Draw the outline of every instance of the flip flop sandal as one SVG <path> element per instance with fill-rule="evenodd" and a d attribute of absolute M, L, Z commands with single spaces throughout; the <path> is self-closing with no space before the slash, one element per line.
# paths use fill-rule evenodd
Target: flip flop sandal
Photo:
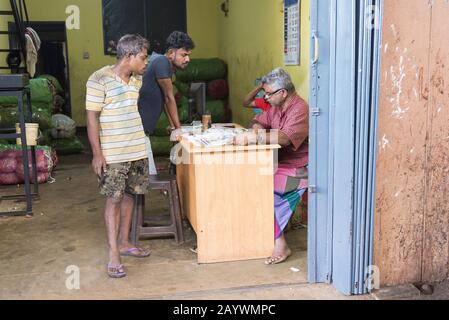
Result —
<path fill-rule="evenodd" d="M 123 264 L 117 265 L 108 264 L 107 267 L 107 272 L 109 277 L 114 278 L 122 278 L 126 276 L 126 274 L 123 268 Z"/>
<path fill-rule="evenodd" d="M 150 256 L 151 252 L 149 251 L 145 251 L 144 249 L 136 247 L 132 247 L 134 248 L 129 248 L 125 251 L 124 252 L 120 252 L 120 255 L 125 256 L 129 256 L 139 258 L 144 258 Z"/>
<path fill-rule="evenodd" d="M 192 246 L 194 247 L 189 248 L 190 251 L 196 254 L 197 254 L 197 246 Z"/>

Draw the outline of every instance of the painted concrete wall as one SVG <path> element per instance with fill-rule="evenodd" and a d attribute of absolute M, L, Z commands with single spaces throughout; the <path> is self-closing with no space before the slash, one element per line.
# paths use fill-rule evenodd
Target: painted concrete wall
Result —
<path fill-rule="evenodd" d="M 219 6 L 216 0 L 187 0 L 187 27 L 188 33 L 194 41 L 196 46 L 192 53 L 192 58 L 202 58 L 219 57 L 219 44 L 221 40 L 219 37 Z"/>
<path fill-rule="evenodd" d="M 285 67 L 283 59 L 284 41 L 284 17 L 282 0 L 246 0 L 234 1 L 230 0 L 228 18 L 221 13 L 219 15 L 220 45 L 220 57 L 228 63 L 230 88 L 230 102 L 233 112 L 234 121 L 245 125 L 251 120 L 254 114 L 251 110 L 243 109 L 241 105 L 243 98 L 254 86 L 255 79 L 267 73 L 277 67 Z M 286 67 L 286 69 L 291 75 L 298 92 L 307 100 L 309 89 L 309 68 L 310 0 L 301 0 L 301 66 Z M 218 0 L 218 4 L 223 1 Z"/>
<path fill-rule="evenodd" d="M 444 0 L 437 0 L 430 2 L 426 0 L 386 0 L 385 4 L 382 52 L 381 81 L 381 91 L 379 104 L 378 152 L 377 167 L 375 225 L 375 246 L 374 253 L 375 263 L 380 269 L 381 283 L 386 286 L 423 281 L 439 281 L 449 277 L 449 191 L 447 180 L 449 161 L 449 113 L 447 109 L 449 105 L 449 92 L 447 86 L 449 82 L 449 45 L 446 39 L 449 32 L 447 20 L 449 13 L 449 3 Z"/>

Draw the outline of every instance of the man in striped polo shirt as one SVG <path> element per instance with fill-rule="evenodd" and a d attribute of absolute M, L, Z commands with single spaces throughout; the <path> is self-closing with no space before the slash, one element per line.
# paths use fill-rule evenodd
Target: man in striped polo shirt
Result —
<path fill-rule="evenodd" d="M 148 158 L 147 153 L 146 138 L 137 104 L 140 89 L 142 85 L 142 74 L 146 71 L 149 45 L 147 40 L 138 35 L 124 35 L 117 44 L 117 63 L 112 66 L 107 66 L 97 71 L 91 75 L 87 83 L 86 102 L 88 135 L 93 154 L 92 166 L 98 178 L 100 193 L 106 196 L 105 218 L 109 251 L 109 262 L 107 268 L 108 276 L 115 278 L 120 278 L 126 276 L 120 257 L 122 255 L 138 257 L 146 257 L 150 255 L 149 251 L 131 245 L 128 240 L 134 202 L 132 194 L 143 194 L 149 185 Z"/>

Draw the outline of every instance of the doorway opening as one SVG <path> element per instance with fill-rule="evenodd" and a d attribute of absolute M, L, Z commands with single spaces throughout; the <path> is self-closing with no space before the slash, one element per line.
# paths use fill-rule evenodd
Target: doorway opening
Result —
<path fill-rule="evenodd" d="M 59 98 L 55 100 L 55 112 L 64 114 L 71 117 L 71 103 L 70 80 L 68 49 L 67 36 L 65 22 L 60 21 L 50 22 L 36 22 L 31 22 L 25 23 L 25 27 L 30 27 L 36 31 L 41 41 L 41 46 L 38 55 L 38 59 L 36 65 L 36 71 L 34 78 L 48 75 L 54 77 L 62 88 L 57 85 L 55 89 Z M 10 48 L 18 48 L 18 43 L 16 38 L 12 36 L 10 39 Z M 9 23 L 8 27 L 11 32 L 16 28 L 13 23 Z"/>

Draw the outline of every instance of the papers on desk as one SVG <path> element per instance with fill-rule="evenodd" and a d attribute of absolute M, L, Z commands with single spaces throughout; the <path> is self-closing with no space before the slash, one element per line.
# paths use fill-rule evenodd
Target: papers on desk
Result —
<path fill-rule="evenodd" d="M 201 129 L 197 130 L 191 129 L 193 130 L 188 131 L 182 135 L 185 138 L 190 142 L 196 146 L 211 147 L 223 146 L 228 145 L 232 145 L 235 136 L 242 133 L 248 130 L 239 128 L 237 129 L 225 128 L 211 128 L 204 132 L 201 132 Z M 184 126 L 183 128 L 182 128 L 184 133 Z"/>
<path fill-rule="evenodd" d="M 181 129 L 183 133 L 183 137 L 186 134 L 190 135 L 195 134 L 200 134 L 202 131 L 202 125 L 201 123 L 198 125 L 193 125 L 189 126 L 185 125 L 181 126 Z"/>

